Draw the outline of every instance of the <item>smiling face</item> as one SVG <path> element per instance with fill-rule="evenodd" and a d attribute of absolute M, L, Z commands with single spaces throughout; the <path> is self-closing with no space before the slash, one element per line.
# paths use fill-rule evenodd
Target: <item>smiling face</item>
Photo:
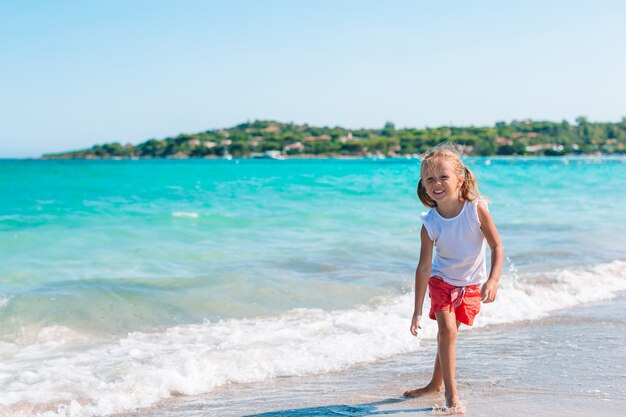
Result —
<path fill-rule="evenodd" d="M 456 171 L 455 166 L 452 161 L 442 158 L 437 158 L 422 165 L 421 176 L 422 185 L 430 198 L 435 201 L 438 205 L 446 201 L 459 200 L 460 196 L 460 191 L 463 179 Z"/>

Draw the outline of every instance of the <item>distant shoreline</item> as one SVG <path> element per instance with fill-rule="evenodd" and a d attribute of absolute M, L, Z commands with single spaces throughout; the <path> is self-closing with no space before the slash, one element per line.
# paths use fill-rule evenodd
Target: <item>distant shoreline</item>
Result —
<path fill-rule="evenodd" d="M 208 130 L 190 134 L 182 133 L 176 136 L 160 139 L 152 138 L 136 145 L 115 142 L 95 145 L 87 149 L 53 153 L 41 155 L 41 159 L 110 159 L 114 158 L 215 159 L 223 158 L 306 159 L 413 158 L 444 142 L 452 142 L 464 156 L 557 156 L 587 154 L 626 154 L 626 117 L 618 122 L 591 122 L 580 116 L 573 125 L 565 120 L 559 122 L 524 120 L 507 123 L 499 122 L 492 126 L 481 127 L 469 126 L 444 126 L 433 128 L 397 128 L 389 121 L 380 129 L 350 129 L 338 126 L 332 127 L 278 122 L 273 120 L 259 120 L 243 123 L 229 128 Z"/>
<path fill-rule="evenodd" d="M 161 161 L 183 161 L 187 160 L 196 161 L 204 160 L 211 161 L 228 161 L 227 159 L 216 156 L 207 156 L 205 157 L 192 157 L 182 158 L 160 157 L 101 157 L 81 158 L 77 157 L 59 158 L 40 157 L 6 158 L 0 157 L 0 161 L 146 161 L 150 160 Z M 414 156 L 408 157 L 404 156 L 386 157 L 382 158 L 378 157 L 357 156 L 345 155 L 287 155 L 279 159 L 265 158 L 243 157 L 232 158 L 232 160 L 264 160 L 268 161 L 297 160 L 346 160 L 381 161 L 385 160 L 392 161 L 405 161 L 418 160 L 419 156 Z M 489 155 L 483 156 L 467 155 L 464 157 L 471 158 L 508 159 L 550 159 L 573 158 L 585 159 L 606 158 L 619 159 L 626 158 L 626 154 L 622 153 L 595 153 L 591 154 L 569 154 L 552 156 L 544 155 Z"/>

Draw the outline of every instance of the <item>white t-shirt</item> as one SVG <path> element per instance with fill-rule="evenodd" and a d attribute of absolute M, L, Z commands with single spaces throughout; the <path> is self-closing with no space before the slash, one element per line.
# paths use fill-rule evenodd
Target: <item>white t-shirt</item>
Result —
<path fill-rule="evenodd" d="M 432 264 L 431 276 L 440 276 L 446 282 L 455 286 L 465 286 L 479 284 L 487 277 L 485 253 L 486 255 L 486 241 L 480 227 L 480 222 L 477 209 L 478 203 L 487 208 L 486 200 L 480 199 L 472 202 L 466 200 L 460 213 L 452 218 L 443 218 L 434 207 L 421 215 L 422 220 L 430 238 L 434 242 L 435 254 Z"/>

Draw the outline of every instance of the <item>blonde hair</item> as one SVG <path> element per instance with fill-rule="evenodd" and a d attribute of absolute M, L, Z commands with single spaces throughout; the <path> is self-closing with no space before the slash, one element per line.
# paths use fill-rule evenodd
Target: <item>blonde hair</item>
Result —
<path fill-rule="evenodd" d="M 424 205 L 431 208 L 437 207 L 437 203 L 426 193 L 426 190 L 422 183 L 421 173 L 425 167 L 430 166 L 435 162 L 442 160 L 447 160 L 451 162 L 453 169 L 457 176 L 463 178 L 460 191 L 460 197 L 465 200 L 474 201 L 480 197 L 477 182 L 475 177 L 471 170 L 462 163 L 460 156 L 460 152 L 457 146 L 451 142 L 447 142 L 436 146 L 420 156 L 421 166 L 420 179 L 418 183 L 417 192 L 419 198 Z"/>

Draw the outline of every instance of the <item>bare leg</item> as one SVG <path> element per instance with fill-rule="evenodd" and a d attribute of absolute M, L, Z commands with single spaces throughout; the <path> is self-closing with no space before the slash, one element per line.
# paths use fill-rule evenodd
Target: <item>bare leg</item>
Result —
<path fill-rule="evenodd" d="M 422 396 L 431 393 L 440 392 L 443 382 L 443 376 L 439 354 L 439 352 L 437 352 L 434 365 L 433 374 L 431 380 L 425 387 L 407 391 L 403 394 L 405 397 L 409 397 L 413 398 Z M 457 321 L 457 330 L 461 323 Z M 438 336 L 438 342 L 439 340 L 439 334 Z"/>
<path fill-rule="evenodd" d="M 454 311 L 439 311 L 435 313 L 437 319 L 438 329 L 438 357 L 439 357 L 445 390 L 446 404 L 447 407 L 456 407 L 458 403 L 458 395 L 456 387 L 455 375 L 456 361 L 455 345 L 457 333 L 458 325 Z"/>
<path fill-rule="evenodd" d="M 439 357 L 438 352 L 435 359 L 435 363 L 432 378 L 431 380 L 425 387 L 407 391 L 403 394 L 405 397 L 409 397 L 413 398 L 422 396 L 431 393 L 438 392 L 441 390 L 441 386 L 443 382 L 443 379 Z"/>

